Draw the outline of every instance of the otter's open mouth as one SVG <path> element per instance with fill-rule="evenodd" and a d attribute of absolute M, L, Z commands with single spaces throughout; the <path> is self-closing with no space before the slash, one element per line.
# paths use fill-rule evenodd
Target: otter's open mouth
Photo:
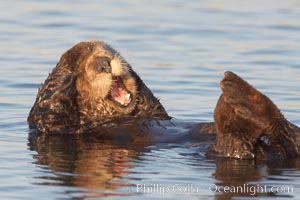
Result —
<path fill-rule="evenodd" d="M 130 93 L 126 88 L 123 83 L 120 77 L 113 77 L 113 82 L 112 87 L 109 94 L 109 99 L 110 99 L 115 102 L 122 106 L 126 107 L 132 102 L 132 98 Z"/>

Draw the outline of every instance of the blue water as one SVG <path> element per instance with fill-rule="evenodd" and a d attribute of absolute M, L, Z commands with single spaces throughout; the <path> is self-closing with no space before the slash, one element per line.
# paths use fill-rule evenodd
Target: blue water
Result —
<path fill-rule="evenodd" d="M 162 102 L 169 114 L 178 119 L 189 122 L 213 122 L 213 109 L 220 94 L 219 83 L 225 70 L 233 70 L 271 98 L 281 109 L 287 119 L 300 127 L 300 2 L 296 0 L 279 1 L 275 0 L 251 1 L 226 0 L 182 1 L 171 0 L 111 1 L 55 1 L 0 1 L 0 153 L 0 195 L 1 199 L 125 199 L 253 199 L 300 199 L 300 160 L 272 164 L 249 161 L 225 160 L 213 160 L 206 158 L 194 148 L 172 146 L 163 148 L 145 147 L 139 151 L 138 148 L 114 146 L 110 144 L 86 143 L 76 139 L 69 141 L 54 140 L 37 147 L 29 143 L 26 119 L 30 108 L 33 104 L 39 83 L 43 82 L 62 54 L 75 44 L 83 40 L 100 39 L 110 44 L 123 55 Z M 250 191 L 227 193 L 215 191 L 214 184 L 236 188 L 244 186 Z M 249 190 L 257 185 L 266 186 L 269 192 L 272 187 L 279 186 L 280 192 L 271 194 L 264 191 L 255 195 Z"/>

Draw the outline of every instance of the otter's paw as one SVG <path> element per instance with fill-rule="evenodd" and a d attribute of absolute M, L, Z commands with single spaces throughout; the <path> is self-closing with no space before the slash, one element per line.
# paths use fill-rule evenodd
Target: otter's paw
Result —
<path fill-rule="evenodd" d="M 253 159 L 255 158 L 255 154 L 253 152 L 253 147 L 252 143 L 246 140 L 243 140 L 239 138 L 235 137 L 231 134 L 225 134 L 223 138 L 218 138 L 218 141 L 214 148 L 214 151 L 219 155 L 226 157 L 240 159 Z"/>
<path fill-rule="evenodd" d="M 234 149 L 231 157 L 241 159 L 253 159 L 255 158 L 255 154 L 253 152 L 253 147 L 251 143 L 249 142 L 243 141 L 239 141 L 238 145 L 237 143 L 236 145 L 236 149 Z"/>

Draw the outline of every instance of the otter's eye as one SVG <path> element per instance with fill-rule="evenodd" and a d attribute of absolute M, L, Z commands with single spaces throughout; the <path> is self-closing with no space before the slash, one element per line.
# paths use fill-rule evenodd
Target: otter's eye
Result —
<path fill-rule="evenodd" d="M 107 73 L 111 73 L 110 58 L 106 57 L 96 57 L 95 60 L 95 67 L 96 71 L 100 73 L 103 72 Z"/>

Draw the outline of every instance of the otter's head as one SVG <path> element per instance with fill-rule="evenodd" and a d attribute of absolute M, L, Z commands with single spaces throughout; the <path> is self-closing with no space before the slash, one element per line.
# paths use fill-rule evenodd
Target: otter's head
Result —
<path fill-rule="evenodd" d="M 129 116 L 153 118 L 169 118 L 163 107 L 131 67 L 120 54 L 111 47 L 103 42 L 95 41 L 88 42 L 90 50 L 89 53 L 84 55 L 78 65 L 77 72 L 76 89 L 78 93 L 78 106 L 82 117 L 86 119 L 84 123 L 89 123 L 92 121 L 106 121 L 109 119 L 121 118 L 125 116 Z"/>
<path fill-rule="evenodd" d="M 60 60 L 39 89 L 35 103 L 32 108 L 28 118 L 28 122 L 31 128 L 36 128 L 41 132 L 51 132 L 55 133 L 70 132 L 80 132 L 86 128 L 94 127 L 115 119 L 121 119 L 128 116 L 133 117 L 142 117 L 154 119 L 170 119 L 170 118 L 161 104 L 130 66 L 121 56 L 121 55 L 108 45 L 100 41 L 88 41 L 79 43 L 63 54 Z"/>
<path fill-rule="evenodd" d="M 105 107 L 111 107 L 119 112 L 128 112 L 132 110 L 136 102 L 137 90 L 137 78 L 135 74 L 128 63 L 124 60 L 122 56 L 108 45 L 102 42 L 97 42 L 95 41 L 90 54 L 86 56 L 82 63 L 79 65 L 76 86 L 79 93 L 84 99 L 95 104 L 101 104 L 105 103 Z"/>

